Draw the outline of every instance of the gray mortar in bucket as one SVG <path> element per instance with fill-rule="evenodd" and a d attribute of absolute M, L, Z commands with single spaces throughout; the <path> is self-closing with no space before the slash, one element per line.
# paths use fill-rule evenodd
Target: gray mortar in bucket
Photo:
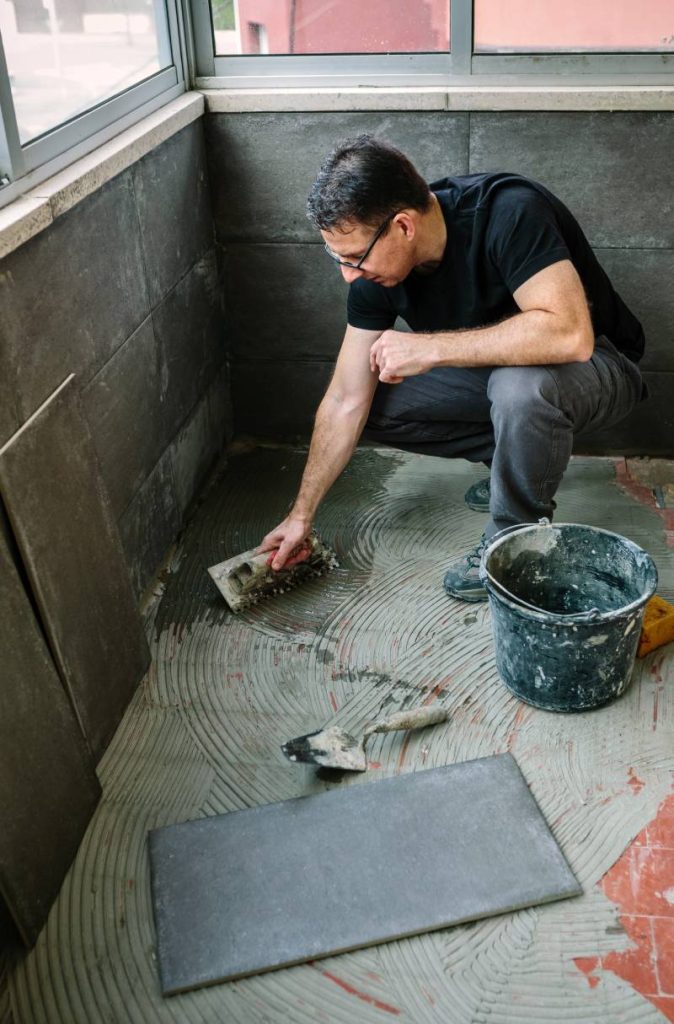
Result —
<path fill-rule="evenodd" d="M 627 538 L 605 530 L 577 524 L 542 523 L 515 527 L 497 534 L 486 545 L 479 573 L 488 592 L 498 672 L 508 688 L 523 701 L 548 711 L 575 712 L 598 707 L 623 693 L 630 684 L 645 606 L 657 587 L 657 570 L 650 555 Z"/>

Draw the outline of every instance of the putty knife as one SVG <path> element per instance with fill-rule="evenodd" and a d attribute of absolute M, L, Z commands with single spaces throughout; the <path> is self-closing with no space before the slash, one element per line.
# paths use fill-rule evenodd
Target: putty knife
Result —
<path fill-rule="evenodd" d="M 370 734 L 422 728 L 446 721 L 449 716 L 447 710 L 439 707 L 423 707 L 412 710 L 399 712 L 374 722 L 366 727 L 362 737 L 358 739 L 336 726 L 328 728 L 290 740 L 282 745 L 281 749 L 288 759 L 295 762 L 309 763 L 331 768 L 364 772 L 367 768 L 365 746 Z"/>

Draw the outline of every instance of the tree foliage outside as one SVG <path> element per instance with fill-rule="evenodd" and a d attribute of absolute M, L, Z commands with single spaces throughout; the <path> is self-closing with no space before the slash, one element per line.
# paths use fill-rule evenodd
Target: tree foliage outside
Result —
<path fill-rule="evenodd" d="M 215 30 L 233 30 L 235 27 L 234 0 L 212 0 L 212 6 L 213 22 Z"/>

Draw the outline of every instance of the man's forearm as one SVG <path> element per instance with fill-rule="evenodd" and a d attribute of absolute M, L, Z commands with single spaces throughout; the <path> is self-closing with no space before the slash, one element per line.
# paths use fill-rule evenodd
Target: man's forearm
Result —
<path fill-rule="evenodd" d="M 558 364 L 589 360 L 595 344 L 590 321 L 570 325 L 557 315 L 540 309 L 517 313 L 508 319 L 486 327 L 433 333 L 385 331 L 370 350 L 371 370 L 379 370 L 379 380 L 396 383 L 406 377 L 427 372 L 436 367 L 478 367 Z"/>
<path fill-rule="evenodd" d="M 299 492 L 291 514 L 312 521 L 319 503 L 349 461 L 362 431 L 369 409 L 362 405 L 354 406 L 336 399 L 328 392 L 318 409 L 308 457 Z"/>
<path fill-rule="evenodd" d="M 571 362 L 589 358 L 592 349 L 587 350 L 587 339 L 580 333 L 571 333 L 555 314 L 540 310 L 531 310 L 517 314 L 505 320 L 487 327 L 467 330 L 416 335 L 427 343 L 433 355 L 434 365 L 462 367 L 505 365 L 540 365 L 548 363 Z"/>

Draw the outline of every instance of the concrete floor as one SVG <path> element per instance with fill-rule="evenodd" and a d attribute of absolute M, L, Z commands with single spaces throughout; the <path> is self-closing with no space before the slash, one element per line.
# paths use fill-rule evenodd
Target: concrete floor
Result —
<path fill-rule="evenodd" d="M 674 648 L 664 648 L 637 662 L 631 686 L 621 700 L 584 715 L 554 715 L 520 703 L 504 688 L 495 671 L 488 607 L 450 601 L 439 586 L 444 564 L 478 540 L 484 518 L 463 506 L 462 493 L 481 473 L 474 466 L 373 449 L 360 450 L 321 508 L 318 527 L 338 553 L 342 567 L 329 576 L 235 617 L 226 610 L 204 568 L 252 545 L 282 517 L 296 488 L 305 452 L 262 448 L 232 458 L 228 472 L 211 486 L 183 537 L 146 620 L 155 659 L 99 769 L 105 794 L 36 949 L 0 973 L 0 1024 L 149 1024 L 153 1022 L 258 1024 L 401 1020 L 450 1024 L 674 1022 Z M 584 891 L 583 896 L 163 1000 L 159 994 L 145 835 L 154 827 L 322 790 L 336 784 L 283 759 L 280 742 L 331 720 L 355 731 L 377 712 L 428 699 L 432 694 L 450 710 L 451 726 L 418 734 L 374 736 L 369 747 L 370 771 L 339 784 L 362 785 L 373 779 L 511 750 Z M 659 568 L 661 596 L 674 600 L 674 551 L 668 545 L 663 520 L 638 491 L 620 486 L 614 460 L 575 459 L 560 490 L 557 520 L 589 523 L 625 534 L 651 552 Z"/>

